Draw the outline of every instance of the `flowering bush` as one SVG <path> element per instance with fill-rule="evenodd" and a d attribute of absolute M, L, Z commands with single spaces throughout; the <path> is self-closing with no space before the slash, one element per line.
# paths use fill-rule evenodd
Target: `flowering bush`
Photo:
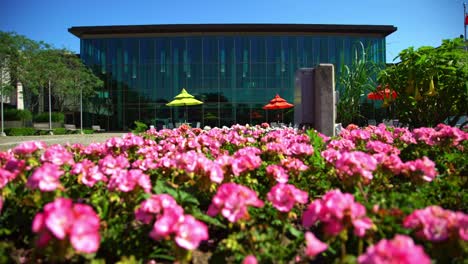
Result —
<path fill-rule="evenodd" d="M 376 244 L 369 247 L 364 255 L 359 256 L 358 261 L 359 264 L 384 263 L 394 263 L 409 264 L 413 263 L 430 264 L 431 262 L 429 257 L 425 253 L 422 247 L 414 244 L 413 240 L 409 237 L 402 235 L 396 235 L 394 239 L 390 240 L 383 239 Z"/>
<path fill-rule="evenodd" d="M 361 237 L 365 235 L 366 231 L 372 227 L 372 222 L 366 215 L 366 209 L 362 204 L 354 202 L 354 197 L 350 194 L 344 194 L 337 190 L 332 190 L 325 194 L 325 195 L 322 199 L 313 201 L 303 214 L 303 224 L 305 227 L 309 227 L 317 221 L 325 224 L 324 230 L 326 234 L 334 236 L 337 235 L 345 229 L 353 226 L 355 235 Z"/>
<path fill-rule="evenodd" d="M 59 240 L 63 240 L 68 237 L 73 247 L 77 252 L 90 253 L 96 252 L 99 247 L 100 240 L 99 227 L 100 219 L 90 206 L 81 204 L 73 204 L 71 200 L 66 198 L 58 198 L 54 201 L 45 205 L 43 213 L 38 213 L 34 218 L 32 225 L 32 231 L 39 234 L 37 245 L 41 247 L 45 246 L 49 243 L 51 239 L 55 238 Z M 62 247 L 56 253 L 60 255 L 66 253 L 60 251 L 67 248 Z"/>
<path fill-rule="evenodd" d="M 468 159 L 466 154 L 468 134 L 460 129 L 443 125 L 432 128 L 413 129 L 388 127 L 381 125 L 361 128 L 351 125 L 331 139 L 312 130 L 303 131 L 290 128 L 274 129 L 266 125 L 252 127 L 236 125 L 230 128 L 205 130 L 182 127 L 171 130 L 149 130 L 138 135 L 132 133 L 109 139 L 105 143 L 54 145 L 48 146 L 40 141 L 26 142 L 0 154 L 0 262 L 85 262 L 89 261 L 196 262 L 262 263 L 291 262 L 395 262 L 414 261 L 461 262 L 468 257 L 467 228 L 468 197 L 466 193 Z"/>

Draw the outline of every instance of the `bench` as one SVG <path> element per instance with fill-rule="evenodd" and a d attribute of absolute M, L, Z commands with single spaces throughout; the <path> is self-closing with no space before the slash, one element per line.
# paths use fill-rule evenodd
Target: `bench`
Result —
<path fill-rule="evenodd" d="M 99 125 L 92 125 L 92 130 L 95 132 L 105 132 L 105 129 L 101 129 Z"/>
<path fill-rule="evenodd" d="M 64 126 L 66 130 L 67 131 L 74 132 L 78 131 L 78 130 L 74 124 L 65 124 Z"/>
<path fill-rule="evenodd" d="M 52 136 L 53 132 L 53 129 L 50 128 L 49 123 L 33 123 L 33 128 L 37 131 L 35 132 L 45 131 L 49 131 L 49 132 Z"/>

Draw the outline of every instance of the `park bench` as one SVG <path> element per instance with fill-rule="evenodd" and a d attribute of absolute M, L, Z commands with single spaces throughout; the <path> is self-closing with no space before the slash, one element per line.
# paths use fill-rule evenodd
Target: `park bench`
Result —
<path fill-rule="evenodd" d="M 78 130 L 74 124 L 65 124 L 64 126 L 67 132 L 68 132 L 68 131 L 73 133 L 74 132 L 78 131 Z"/>
<path fill-rule="evenodd" d="M 92 125 L 92 130 L 95 132 L 104 132 L 105 130 L 106 129 L 101 129 L 99 125 Z"/>
<path fill-rule="evenodd" d="M 51 129 L 48 123 L 33 123 L 33 127 L 36 131 L 36 133 L 40 132 L 41 131 L 49 131 L 51 135 L 52 133 L 53 135 L 53 129 Z"/>

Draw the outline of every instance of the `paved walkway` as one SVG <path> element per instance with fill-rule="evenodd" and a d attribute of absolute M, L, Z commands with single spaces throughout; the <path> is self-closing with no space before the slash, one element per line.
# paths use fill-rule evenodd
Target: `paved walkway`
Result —
<path fill-rule="evenodd" d="M 27 136 L 14 136 L 0 137 L 0 151 L 4 151 L 14 147 L 22 142 L 28 141 L 39 140 L 44 142 L 48 145 L 56 144 L 75 143 L 80 143 L 86 145 L 88 145 L 93 142 L 103 142 L 109 138 L 114 137 L 120 137 L 126 133 L 121 132 L 119 133 L 106 133 L 84 134 L 85 135 L 78 134 L 56 135 Z"/>

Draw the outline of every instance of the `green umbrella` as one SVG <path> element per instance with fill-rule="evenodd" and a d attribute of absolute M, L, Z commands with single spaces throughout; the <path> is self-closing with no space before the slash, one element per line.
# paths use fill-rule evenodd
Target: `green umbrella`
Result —
<path fill-rule="evenodd" d="M 181 93 L 176 96 L 175 96 L 174 100 L 166 104 L 168 106 L 174 106 L 176 107 L 181 106 L 185 106 L 186 108 L 186 120 L 187 118 L 187 106 L 203 104 L 203 102 L 198 100 L 194 98 L 194 96 L 190 94 L 183 88 L 181 92 Z"/>

